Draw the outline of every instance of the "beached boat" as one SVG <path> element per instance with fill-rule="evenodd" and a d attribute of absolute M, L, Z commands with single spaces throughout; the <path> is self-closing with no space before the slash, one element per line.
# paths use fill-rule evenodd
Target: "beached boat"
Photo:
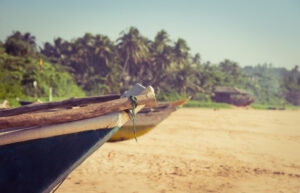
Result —
<path fill-rule="evenodd" d="M 240 90 L 234 87 L 218 86 L 217 86 L 214 91 L 214 93 L 212 97 L 211 95 L 211 99 L 216 102 L 222 103 L 226 103 L 231 104 L 237 106 L 247 106 L 254 102 L 255 100 L 256 99 L 252 97 L 247 94 L 247 93 Z"/>
<path fill-rule="evenodd" d="M 28 192 L 32 193 L 39 192 L 49 192 L 58 187 L 69 174 L 113 135 L 125 123 L 130 119 L 129 110 L 133 108 L 137 99 L 136 113 L 145 106 L 155 106 L 155 96 L 152 87 L 146 88 L 136 85 L 119 99 L 109 100 L 107 95 L 101 99 L 107 102 L 99 103 L 101 97 L 96 98 L 98 102 L 91 105 L 74 109 L 57 110 L 53 112 L 38 112 L 46 108 L 57 108 L 70 106 L 70 101 L 77 101 L 76 106 L 80 106 L 92 103 L 88 100 L 84 99 L 73 99 L 66 101 L 28 105 L 18 108 L 0 111 L 0 192 L 11 193 Z"/>
<path fill-rule="evenodd" d="M 232 104 L 236 106 L 247 106 L 253 103 L 255 100 L 254 98 L 246 95 L 239 95 L 237 96 L 232 96 L 231 99 L 230 104 Z"/>
<path fill-rule="evenodd" d="M 143 135 L 147 133 L 153 129 L 160 123 L 168 117 L 172 112 L 176 111 L 178 107 L 180 107 L 186 103 L 190 98 L 176 101 L 158 104 L 157 106 L 150 108 L 144 108 L 137 114 L 136 119 L 135 127 L 136 129 L 136 137 L 142 136 Z M 132 121 L 128 121 L 124 126 L 120 128 L 118 132 L 113 135 L 109 140 L 109 142 L 114 142 L 132 139 L 135 137 L 134 135 L 133 128 L 133 123 Z"/>

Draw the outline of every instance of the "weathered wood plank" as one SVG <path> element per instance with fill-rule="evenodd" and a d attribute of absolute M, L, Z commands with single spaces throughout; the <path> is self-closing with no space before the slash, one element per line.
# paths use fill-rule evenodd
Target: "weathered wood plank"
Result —
<path fill-rule="evenodd" d="M 124 112 L 119 112 L 115 113 L 112 113 L 105 115 L 87 119 L 49 125 L 37 127 L 33 127 L 28 129 L 24 129 L 14 130 L 12 132 L 4 133 L 0 134 L 0 146 L 3 145 L 21 142 L 31 140 L 43 138 L 47 138 L 61 135 L 65 135 L 73 133 L 79 133 L 84 131 L 93 130 L 105 129 L 118 126 L 118 122 L 124 123 L 124 119 L 126 122 L 129 118 L 129 115 Z"/>
<path fill-rule="evenodd" d="M 0 117 L 0 129 L 12 128 L 37 126 L 67 122 L 85 119 L 94 117 L 110 113 L 115 112 L 126 110 L 132 108 L 131 101 L 127 98 L 120 98 L 122 99 L 117 99 L 110 101 L 79 108 L 80 109 L 76 109 L 66 110 L 55 112 L 44 112 L 31 114 L 31 113 L 26 114 L 22 114 L 14 116 L 4 117 Z M 142 95 L 137 96 L 138 105 L 153 106 L 156 104 L 154 91 L 152 87 L 147 87 Z"/>
<path fill-rule="evenodd" d="M 119 99 L 121 95 L 115 94 L 111 95 L 107 95 L 94 97 L 76 98 L 72 98 L 65 100 L 61 101 L 44 103 L 38 104 L 27 105 L 15 108 L 9 109 L 7 109 L 0 111 L 0 117 L 17 115 L 20 114 L 39 111 L 47 109 L 60 108 L 65 107 L 78 106 L 90 104 L 95 103 L 105 102 L 110 100 Z"/>

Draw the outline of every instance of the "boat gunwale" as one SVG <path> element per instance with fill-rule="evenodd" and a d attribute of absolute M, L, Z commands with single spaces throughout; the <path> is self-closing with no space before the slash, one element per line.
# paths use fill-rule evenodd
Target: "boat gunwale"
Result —
<path fill-rule="evenodd" d="M 116 127 L 120 127 L 126 123 L 130 118 L 128 109 L 132 108 L 130 103 L 130 107 L 125 108 L 120 111 L 114 112 L 107 114 L 91 117 L 84 119 L 67 122 L 62 122 L 55 124 L 51 124 L 28 128 L 27 127 L 21 128 L 17 128 L 7 133 L 3 133 L 0 136 L 0 146 L 3 145 L 25 141 L 42 138 L 46 138 L 61 135 L 91 130 L 111 128 Z M 156 103 L 155 98 L 155 94 L 153 88 L 150 86 L 146 88 L 143 86 L 144 90 L 135 97 L 141 98 L 145 101 L 141 104 L 136 107 L 136 112 L 138 112 L 147 104 Z M 125 97 L 120 100 L 127 102 L 128 98 Z M 132 91 L 134 96 L 136 94 Z M 2 116 L 0 119 L 4 119 Z M 19 114 L 15 116 L 20 116 Z"/>

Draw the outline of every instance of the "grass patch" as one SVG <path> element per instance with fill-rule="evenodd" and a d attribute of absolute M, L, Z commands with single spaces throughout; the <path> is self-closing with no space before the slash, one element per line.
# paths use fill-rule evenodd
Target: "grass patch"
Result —
<path fill-rule="evenodd" d="M 184 106 L 184 107 L 193 108 L 213 108 L 230 109 L 231 107 L 231 105 L 224 103 L 208 102 L 192 100 L 189 100 Z"/>
<path fill-rule="evenodd" d="M 258 104 L 254 103 L 254 104 L 249 105 L 254 109 L 271 110 L 286 110 L 284 109 L 291 110 L 295 110 L 300 109 L 300 106 L 295 106 L 291 104 L 286 104 L 282 105 L 278 104 L 279 105 L 273 104 L 274 105 L 268 104 Z"/>

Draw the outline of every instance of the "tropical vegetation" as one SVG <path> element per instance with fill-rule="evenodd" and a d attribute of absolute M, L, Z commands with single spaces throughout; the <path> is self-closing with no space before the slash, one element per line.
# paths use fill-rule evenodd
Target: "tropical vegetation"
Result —
<path fill-rule="evenodd" d="M 237 62 L 226 59 L 217 64 L 202 60 L 199 53 L 192 55 L 186 41 L 182 37 L 173 42 L 165 30 L 160 30 L 152 40 L 142 35 L 137 28 L 131 27 L 121 33 L 119 38 L 112 40 L 107 35 L 86 33 L 81 37 L 70 40 L 65 40 L 59 37 L 38 47 L 34 36 L 29 33 L 13 32 L 4 42 L 0 42 L 0 99 L 30 97 L 47 97 L 51 87 L 54 97 L 65 97 L 91 95 L 97 95 L 122 92 L 131 85 L 139 82 L 145 85 L 152 85 L 155 89 L 160 100 L 172 100 L 192 96 L 194 101 L 211 102 L 210 98 L 216 86 L 232 86 L 242 89 L 256 98 L 256 104 L 267 105 L 280 105 L 293 103 L 294 95 L 300 92 L 300 73 L 297 65 L 292 69 L 272 67 L 272 64 L 255 64 L 251 66 L 241 67 Z"/>

